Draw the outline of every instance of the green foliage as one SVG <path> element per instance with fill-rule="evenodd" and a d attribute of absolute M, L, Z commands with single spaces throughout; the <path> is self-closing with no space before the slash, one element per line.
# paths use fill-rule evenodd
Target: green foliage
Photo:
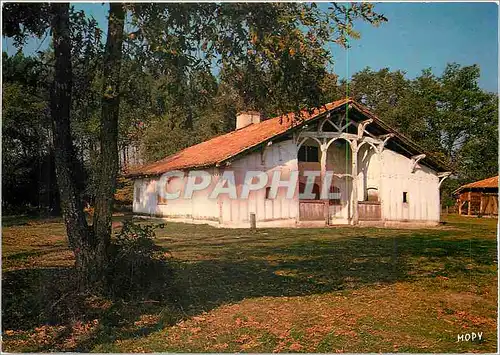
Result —
<path fill-rule="evenodd" d="M 172 270 L 168 262 L 169 258 L 169 254 L 166 249 L 155 244 L 155 228 L 164 228 L 162 224 L 156 226 L 136 224 L 130 221 L 125 221 L 121 230 L 117 235 L 116 239 L 112 245 L 112 250 L 110 268 L 108 272 L 108 277 L 110 285 L 110 292 L 121 298 L 157 298 L 162 299 L 168 296 L 167 288 L 172 280 Z"/>
<path fill-rule="evenodd" d="M 55 185 L 55 175 L 51 145 L 47 137 L 50 137 L 50 121 L 48 115 L 47 93 L 42 81 L 46 73 L 44 68 L 36 58 L 27 58 L 21 53 L 8 57 L 4 52 L 3 56 L 2 144 L 2 169 L 4 173 L 2 181 L 3 192 L 2 205 L 4 209 L 4 214 L 31 211 L 35 209 L 39 213 L 50 211 L 56 212 L 58 205 L 57 189 Z"/>
<path fill-rule="evenodd" d="M 208 46 L 212 45 L 221 55 L 219 61 L 222 66 L 222 79 L 237 90 L 240 102 L 236 109 L 257 109 L 272 114 L 277 114 L 319 105 L 321 92 L 320 83 L 326 73 L 326 68 L 333 60 L 327 47 L 328 42 L 334 42 L 347 47 L 349 37 L 357 37 L 358 33 L 353 30 L 353 22 L 360 19 L 379 24 L 387 19 L 373 12 L 373 6 L 366 6 L 357 4 L 341 5 L 334 4 L 325 12 L 317 8 L 315 4 L 297 3 L 293 4 L 222 4 L 218 13 L 224 21 L 219 25 L 216 38 L 208 39 Z"/>
<path fill-rule="evenodd" d="M 166 156 L 172 154 L 197 142 L 193 139 L 194 137 L 192 130 L 182 127 L 176 119 L 178 117 L 171 116 L 167 117 L 161 117 L 151 121 L 145 131 L 141 142 L 142 144 L 142 153 L 145 158 L 150 161 L 156 161 L 162 159 Z"/>
<path fill-rule="evenodd" d="M 314 4 L 298 3 L 253 3 L 185 4 L 134 4 L 130 6 L 133 26 L 138 29 L 129 35 L 127 50 L 155 72 L 168 73 L 169 78 L 181 80 L 192 71 L 209 69 L 216 63 L 237 91 L 242 106 L 235 109 L 266 109 L 270 112 L 287 111 L 319 105 L 320 92 L 319 82 L 326 72 L 326 66 L 333 61 L 326 46 L 331 42 L 347 45 L 349 37 L 357 37 L 352 24 L 359 19 L 377 25 L 386 20 L 383 16 L 374 12 L 371 4 L 335 5 L 324 12 Z"/>
<path fill-rule="evenodd" d="M 40 38 L 45 34 L 52 18 L 51 5 L 47 3 L 16 3 L 6 3 L 2 8 L 3 17 L 2 26 L 3 34 L 8 37 L 12 37 L 17 45 L 19 46 L 23 44 L 28 36 L 34 35 Z"/>

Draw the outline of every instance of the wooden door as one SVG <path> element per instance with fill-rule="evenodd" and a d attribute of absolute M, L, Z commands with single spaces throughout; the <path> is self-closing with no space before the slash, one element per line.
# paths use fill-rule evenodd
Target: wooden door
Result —
<path fill-rule="evenodd" d="M 380 220 L 381 218 L 381 207 L 380 202 L 370 201 L 361 201 L 359 202 L 358 203 L 358 210 L 359 220 Z"/>
<path fill-rule="evenodd" d="M 326 221 L 327 217 L 328 209 L 327 201 L 317 200 L 299 200 L 299 217 L 301 221 L 317 221 L 321 220 Z"/>

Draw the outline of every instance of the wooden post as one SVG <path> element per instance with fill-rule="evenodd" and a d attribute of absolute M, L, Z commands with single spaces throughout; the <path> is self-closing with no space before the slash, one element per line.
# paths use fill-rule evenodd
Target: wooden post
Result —
<path fill-rule="evenodd" d="M 379 166 L 379 177 L 378 196 L 378 200 L 380 203 L 381 216 L 381 220 L 384 221 L 385 219 L 384 207 L 384 203 L 382 199 L 383 193 L 383 182 L 382 171 L 384 171 L 383 161 L 382 157 L 382 153 L 384 148 L 383 146 L 377 151 Z"/>
<path fill-rule="evenodd" d="M 472 215 L 471 214 L 471 193 L 469 190 L 468 195 L 468 216 Z"/>
<path fill-rule="evenodd" d="M 323 140 L 323 145 L 322 143 L 320 147 L 321 153 L 321 157 L 320 161 L 321 165 L 320 170 L 320 178 L 321 180 L 319 185 L 320 187 L 320 195 L 323 190 L 324 186 L 323 185 L 325 178 L 326 174 L 327 154 L 327 142 Z M 325 204 L 324 205 L 324 210 L 325 222 L 327 226 L 328 224 L 328 203 L 327 203 Z"/>
<path fill-rule="evenodd" d="M 479 215 L 482 215 L 483 213 L 483 195 L 481 192 L 480 199 L 480 206 Z"/>
<path fill-rule="evenodd" d="M 358 145 L 356 139 L 351 141 L 352 157 L 352 172 L 351 170 L 352 178 L 352 190 L 353 210 L 352 219 L 353 225 L 357 225 L 359 220 L 358 205 L 358 201 L 357 176 L 358 174 L 357 169 L 357 165 Z"/>
<path fill-rule="evenodd" d="M 251 230 L 255 231 L 256 229 L 256 217 L 255 213 L 250 213 L 250 226 Z"/>
<path fill-rule="evenodd" d="M 462 209 L 463 211 L 463 207 L 467 202 L 467 200 L 461 201 L 463 200 L 459 200 L 459 215 L 462 215 L 463 214 Z"/>

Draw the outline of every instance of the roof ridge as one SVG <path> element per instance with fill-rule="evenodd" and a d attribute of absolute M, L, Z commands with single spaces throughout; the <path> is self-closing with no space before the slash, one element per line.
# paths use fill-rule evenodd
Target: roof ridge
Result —
<path fill-rule="evenodd" d="M 474 181 L 463 185 L 459 187 L 452 192 L 452 194 L 456 194 L 465 189 L 474 188 L 479 188 L 477 189 L 486 188 L 498 188 L 498 180 L 499 176 L 498 175 L 480 180 Z M 494 183 L 494 186 L 490 186 L 493 185 Z"/>

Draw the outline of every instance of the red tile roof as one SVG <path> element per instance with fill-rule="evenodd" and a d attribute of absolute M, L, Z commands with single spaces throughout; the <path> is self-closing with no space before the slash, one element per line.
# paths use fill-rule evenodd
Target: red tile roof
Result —
<path fill-rule="evenodd" d="M 167 171 L 216 166 L 269 140 L 286 132 L 293 127 L 315 118 L 326 112 L 349 104 L 365 115 L 373 119 L 381 127 L 390 132 L 394 132 L 400 141 L 414 150 L 420 150 L 416 144 L 391 128 L 372 114 L 368 109 L 348 98 L 326 104 L 309 112 L 305 110 L 301 112 L 301 119 L 295 119 L 295 114 L 291 113 L 266 120 L 213 138 L 209 140 L 187 148 L 156 162 L 130 169 L 127 175 L 132 177 L 161 175 Z M 438 162 L 434 161 L 436 166 L 445 166 Z M 433 161 L 429 156 L 426 161 Z"/>
<path fill-rule="evenodd" d="M 156 162 L 144 165 L 129 172 L 129 176 L 140 175 L 159 175 L 167 171 L 189 168 L 212 166 L 222 162 L 271 138 L 285 132 L 294 125 L 301 123 L 297 120 L 293 118 L 296 116 L 292 113 L 263 121 L 257 124 L 252 124 L 246 127 L 213 138 L 209 140 L 187 148 L 181 151 Z M 332 110 L 350 101 L 345 99 L 326 104 L 319 109 L 315 109 L 311 115 L 304 111 L 304 120 L 309 120 L 328 110 Z"/>
<path fill-rule="evenodd" d="M 497 188 L 498 190 L 498 176 L 494 176 L 486 179 L 470 183 L 462 186 L 453 192 L 457 193 L 463 190 L 470 189 L 476 189 L 493 188 Z"/>

